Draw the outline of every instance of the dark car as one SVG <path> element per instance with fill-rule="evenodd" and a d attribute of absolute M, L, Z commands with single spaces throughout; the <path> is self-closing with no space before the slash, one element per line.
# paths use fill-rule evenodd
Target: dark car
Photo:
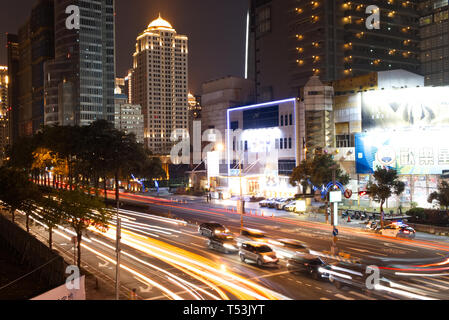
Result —
<path fill-rule="evenodd" d="M 260 201 L 259 204 L 260 207 L 268 207 L 269 203 L 274 202 L 275 199 L 271 198 L 273 199 L 268 199 Z"/>
<path fill-rule="evenodd" d="M 369 275 L 366 271 L 366 267 L 362 265 L 358 264 L 344 263 L 340 263 L 331 266 L 329 279 L 331 283 L 333 283 L 337 289 L 341 289 L 345 287 L 358 289 L 365 293 L 365 294 L 370 295 L 371 293 L 367 286 L 367 279 Z"/>
<path fill-rule="evenodd" d="M 211 249 L 222 252 L 227 253 L 235 253 L 239 251 L 239 248 L 235 239 L 231 234 L 222 234 L 220 235 L 215 235 L 210 238 L 208 243 L 208 247 Z"/>
<path fill-rule="evenodd" d="M 308 274 L 317 280 L 324 279 L 328 279 L 330 275 L 326 272 L 330 269 L 330 266 L 321 259 L 320 257 L 308 254 L 302 255 L 296 255 L 287 261 L 287 268 L 289 272 L 294 274 L 297 273 L 303 273 Z"/>
<path fill-rule="evenodd" d="M 224 233 L 229 233 L 229 230 L 224 226 L 218 223 L 204 223 L 199 226 L 198 231 L 202 236 L 211 237 L 217 234 Z"/>

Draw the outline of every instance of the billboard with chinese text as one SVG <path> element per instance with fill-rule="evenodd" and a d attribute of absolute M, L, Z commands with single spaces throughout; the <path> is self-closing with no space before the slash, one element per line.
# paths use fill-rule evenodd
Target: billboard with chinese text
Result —
<path fill-rule="evenodd" d="M 356 162 L 356 169 L 358 174 L 372 174 L 377 166 L 384 167 L 394 168 L 402 175 L 421 175 L 442 174 L 443 170 L 449 170 L 449 128 L 443 129 L 435 130 L 426 130 L 388 131 L 382 132 L 380 131 L 356 134 L 355 140 Z"/>
<path fill-rule="evenodd" d="M 417 88 L 413 88 L 382 90 L 375 90 L 362 93 L 362 129 L 365 130 L 393 128 L 397 129 L 411 127 L 415 128 L 424 127 L 436 127 L 449 126 L 449 95 L 449 87 L 421 87 Z"/>

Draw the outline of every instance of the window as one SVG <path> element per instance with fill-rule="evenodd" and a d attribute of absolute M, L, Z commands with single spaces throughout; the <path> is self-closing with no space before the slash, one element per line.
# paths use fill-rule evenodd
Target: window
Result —
<path fill-rule="evenodd" d="M 289 141 L 289 149 L 292 149 L 292 139 L 290 136 Z"/>
<path fill-rule="evenodd" d="M 247 110 L 243 111 L 243 130 L 252 129 L 266 128 L 275 127 L 279 126 L 279 106 L 273 106 L 271 107 L 266 107 L 254 109 Z"/>
<path fill-rule="evenodd" d="M 287 138 L 284 138 L 284 149 L 287 149 Z"/>
<path fill-rule="evenodd" d="M 280 126 L 284 126 L 284 117 L 285 116 L 281 115 L 281 122 Z"/>
<path fill-rule="evenodd" d="M 291 113 L 289 116 L 289 123 L 291 127 L 293 124 L 293 117 Z"/>

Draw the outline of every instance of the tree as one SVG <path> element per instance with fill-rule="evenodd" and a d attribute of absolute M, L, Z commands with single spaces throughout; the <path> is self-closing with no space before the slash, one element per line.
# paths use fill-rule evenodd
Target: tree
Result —
<path fill-rule="evenodd" d="M 29 179 L 25 172 L 13 168 L 1 167 L 0 170 L 0 199 L 5 203 L 11 214 L 13 223 L 15 220 L 15 213 L 18 209 L 24 211 L 27 215 L 27 225 L 28 223 L 28 218 L 31 213 L 32 208 L 30 202 L 38 198 L 39 190 Z"/>
<path fill-rule="evenodd" d="M 432 204 L 435 200 L 436 201 L 440 207 L 444 207 L 446 211 L 447 214 L 449 214 L 449 183 L 445 181 L 443 181 L 439 184 L 438 189 L 438 191 L 435 191 L 430 194 L 428 198 L 428 202 Z"/>
<path fill-rule="evenodd" d="M 382 168 L 378 166 L 375 171 L 373 175 L 375 182 L 371 181 L 368 184 L 366 189 L 371 198 L 375 201 L 380 203 L 381 219 L 381 227 L 385 226 L 384 225 L 384 219 L 383 206 L 386 200 L 394 194 L 399 195 L 403 192 L 405 188 L 405 184 L 401 181 L 398 180 L 398 175 L 395 169 Z"/>
<path fill-rule="evenodd" d="M 323 155 L 316 155 L 315 157 L 302 161 L 299 166 L 294 169 L 290 178 L 290 185 L 296 186 L 299 182 L 303 187 L 303 193 L 305 193 L 309 180 L 314 186 L 320 187 L 327 184 L 333 180 L 333 168 L 335 168 L 335 179 L 343 185 L 349 184 L 349 175 L 343 172 L 338 163 L 333 159 L 332 155 L 325 154 Z"/>
<path fill-rule="evenodd" d="M 64 214 L 62 210 L 58 201 L 57 194 L 49 194 L 43 197 L 42 197 L 39 203 L 40 207 L 39 211 L 39 215 L 37 215 L 37 219 L 46 225 L 47 225 L 49 234 L 49 248 L 52 249 L 52 245 L 53 243 L 52 239 L 53 229 L 59 224 L 63 221 Z"/>
<path fill-rule="evenodd" d="M 81 250 L 82 236 L 83 232 L 90 227 L 94 227 L 104 232 L 108 229 L 108 224 L 111 217 L 110 211 L 106 208 L 104 203 L 98 197 L 87 194 L 82 190 L 61 190 L 57 192 L 57 199 L 62 215 L 63 223 L 71 227 L 76 234 L 77 240 L 77 264 L 79 268 L 81 265 Z"/>

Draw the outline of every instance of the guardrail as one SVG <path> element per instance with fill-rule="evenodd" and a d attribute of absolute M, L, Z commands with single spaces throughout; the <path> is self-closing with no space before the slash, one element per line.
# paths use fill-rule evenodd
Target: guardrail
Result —
<path fill-rule="evenodd" d="M 425 232 L 437 235 L 445 235 L 443 236 L 449 235 L 449 227 L 444 227 L 429 225 L 418 224 L 412 223 L 406 223 L 410 226 L 416 230 L 416 231 Z"/>

